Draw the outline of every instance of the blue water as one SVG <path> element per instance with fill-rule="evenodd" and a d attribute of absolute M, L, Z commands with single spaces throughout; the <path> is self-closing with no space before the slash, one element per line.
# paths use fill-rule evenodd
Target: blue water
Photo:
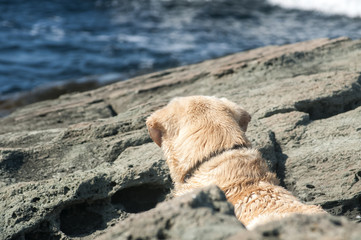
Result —
<path fill-rule="evenodd" d="M 286 9 L 268 4 L 265 0 L 102 0 L 0 0 L 0 97 L 15 93 L 32 89 L 43 85 L 62 80 L 69 80 L 91 75 L 110 73 L 117 73 L 124 79 L 143 73 L 196 62 L 266 45 L 277 45 L 324 37 L 332 38 L 346 35 L 354 39 L 361 38 L 361 18 L 351 18 L 344 15 L 337 15 L 292 9 Z"/>

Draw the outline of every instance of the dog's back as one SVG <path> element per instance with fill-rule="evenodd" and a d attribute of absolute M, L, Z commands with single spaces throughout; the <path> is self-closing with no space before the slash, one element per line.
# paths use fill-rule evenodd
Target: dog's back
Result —
<path fill-rule="evenodd" d="M 278 186 L 278 180 L 275 174 L 269 171 L 267 164 L 258 151 L 251 148 L 251 144 L 245 135 L 251 117 L 245 110 L 226 99 L 219 99 L 214 97 L 194 96 L 174 99 L 165 107 L 155 112 L 148 118 L 147 123 L 151 138 L 163 149 L 175 186 L 175 195 L 181 195 L 194 189 L 212 184 L 216 184 L 224 191 L 227 198 L 235 207 L 235 213 L 239 220 L 250 228 L 266 222 L 279 219 L 295 213 L 309 214 L 320 213 L 325 213 L 320 207 L 312 205 L 305 205 L 284 188 Z"/>

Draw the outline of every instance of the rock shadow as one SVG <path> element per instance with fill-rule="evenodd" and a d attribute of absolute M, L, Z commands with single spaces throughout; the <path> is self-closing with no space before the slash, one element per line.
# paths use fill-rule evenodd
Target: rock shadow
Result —
<path fill-rule="evenodd" d="M 84 202 L 67 207 L 62 210 L 59 217 L 60 221 L 60 230 L 68 236 L 73 237 L 79 237 L 84 235 L 88 235 L 96 231 L 96 230 L 105 229 L 107 225 L 102 215 L 94 210 L 96 204 L 91 204 Z"/>
<path fill-rule="evenodd" d="M 273 143 L 275 156 L 277 160 L 277 161 L 273 167 L 273 169 L 276 173 L 277 176 L 280 181 L 280 185 L 286 188 L 288 188 L 287 187 L 284 180 L 285 180 L 285 173 L 286 169 L 285 165 L 288 158 L 289 157 L 285 154 L 284 154 L 280 145 L 277 140 L 274 132 L 270 132 L 269 137 L 270 135 L 270 138 Z"/>
<path fill-rule="evenodd" d="M 124 211 L 130 213 L 137 213 L 149 210 L 155 207 L 158 203 L 163 201 L 168 193 L 169 193 L 169 189 L 168 189 L 161 185 L 151 184 L 144 184 L 140 185 L 131 187 L 120 190 L 113 195 L 111 199 L 111 203 L 116 206 L 122 208 L 120 209 Z"/>
<path fill-rule="evenodd" d="M 4 171 L 9 173 L 16 172 L 21 169 L 22 165 L 23 167 L 25 157 L 25 153 L 21 151 L 13 150 L 2 150 L 0 153 L 1 158 L 2 158 L 0 162 L 0 171 Z"/>
<path fill-rule="evenodd" d="M 309 114 L 311 120 L 316 120 L 328 118 L 345 112 L 353 110 L 361 106 L 361 74 L 356 83 L 352 84 L 352 89 L 348 91 L 341 92 L 333 96 L 326 97 L 313 100 L 308 100 L 300 101 L 295 103 L 295 108 L 299 111 L 304 112 Z"/>
<path fill-rule="evenodd" d="M 111 196 L 109 196 L 109 192 L 116 186 L 116 182 L 108 182 L 106 179 L 98 178 L 82 184 L 79 188 L 76 194 L 78 199 L 88 199 L 95 195 L 104 195 L 108 197 L 96 200 L 86 200 L 69 205 L 61 210 L 58 218 L 60 231 L 70 237 L 81 237 L 88 236 L 99 230 L 103 230 L 108 227 L 108 224 L 111 220 L 120 216 L 121 212 L 124 214 L 129 213 L 137 213 L 149 210 L 155 207 L 160 202 L 164 200 L 171 190 L 164 185 L 153 183 L 146 183 L 120 189 Z"/>
<path fill-rule="evenodd" d="M 334 201 L 327 202 L 321 205 L 323 209 L 324 209 L 328 212 L 333 215 L 340 216 L 344 216 L 353 221 L 360 223 L 361 221 L 361 194 L 358 194 L 351 199 Z"/>

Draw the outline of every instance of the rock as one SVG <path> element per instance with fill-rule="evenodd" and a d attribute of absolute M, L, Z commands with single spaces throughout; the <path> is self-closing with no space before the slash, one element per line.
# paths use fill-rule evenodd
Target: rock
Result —
<path fill-rule="evenodd" d="M 225 97 L 240 104 L 251 113 L 252 117 L 247 134 L 255 147 L 259 148 L 272 170 L 276 172 L 283 185 L 303 201 L 320 205 L 333 215 L 344 216 L 353 221 L 359 222 L 361 218 L 361 167 L 360 163 L 361 117 L 361 40 L 340 39 L 321 39 L 282 46 L 271 46 L 248 51 L 197 64 L 175 68 L 130 79 L 86 92 L 63 95 L 57 99 L 35 103 L 21 108 L 0 120 L 0 239 L 92 239 L 116 223 L 127 224 L 131 221 L 140 226 L 148 220 L 140 218 L 138 213 L 152 209 L 160 202 L 171 199 L 172 183 L 161 151 L 149 138 L 144 120 L 155 110 L 163 106 L 173 97 L 199 94 Z M 196 224 L 206 230 L 218 221 L 217 214 L 211 215 L 213 203 L 201 211 L 197 208 L 188 208 L 187 212 L 199 220 Z M 165 202 L 157 211 L 166 218 L 178 213 L 165 210 L 170 203 Z M 255 240 L 260 236 L 258 232 L 247 232 L 243 235 Z M 337 226 L 341 231 L 348 231 L 350 222 Z M 300 217 L 297 224 L 305 225 L 304 231 L 312 231 Z M 204 191 L 201 199 L 207 199 Z"/>
<path fill-rule="evenodd" d="M 108 83 L 114 82 L 120 80 L 120 75 L 116 74 L 107 74 L 100 76 L 89 76 L 78 79 L 63 81 L 58 81 L 54 83 L 39 87 L 32 90 L 19 93 L 10 94 L 5 96 L 1 96 L 0 101 L 0 118 L 9 114 L 17 108 L 36 102 L 42 101 L 50 99 L 54 99 L 64 94 L 74 92 L 85 91 L 97 88 Z"/>
<path fill-rule="evenodd" d="M 5 209 L 1 213 L 0 227 L 1 225 L 0 239 L 22 239 L 45 239 L 63 237 L 78 237 L 91 234 L 112 224 L 120 219 L 124 219 L 130 214 L 148 210 L 165 199 L 171 186 L 168 176 L 168 171 L 159 155 L 152 153 L 148 148 L 153 148 L 152 144 L 145 144 L 139 147 L 130 147 L 124 151 L 125 161 L 122 155 L 112 164 L 104 163 L 89 171 L 75 171 L 71 173 L 62 173 L 54 175 L 49 179 L 44 180 L 17 182 L 1 188 L 0 197 L 0 209 Z M 143 151 L 143 155 L 134 157 L 134 152 Z M 119 160 L 123 164 L 116 164 Z"/>
<path fill-rule="evenodd" d="M 97 238 L 97 240 L 124 239 L 205 239 L 209 240 L 214 239 L 226 239 L 231 240 L 246 239 L 250 240 L 273 239 L 361 239 L 361 230 L 356 223 L 349 222 L 345 217 L 337 217 L 329 215 L 315 215 L 311 216 L 303 215 L 297 215 L 278 221 L 266 224 L 258 227 L 252 231 L 247 231 L 241 223 L 237 221 L 233 213 L 233 206 L 227 202 L 223 193 L 217 186 L 211 186 L 204 189 L 198 190 L 191 193 L 157 205 L 157 207 L 147 212 L 136 214 L 119 223 L 110 229 L 104 234 Z"/>
<path fill-rule="evenodd" d="M 173 200 L 158 204 L 156 208 L 144 213 L 137 214 L 130 217 L 113 227 L 105 234 L 98 238 L 98 240 L 133 239 L 185 239 L 189 240 L 194 239 L 219 239 L 234 235 L 239 232 L 247 234 L 245 227 L 238 221 L 233 212 L 233 206 L 227 201 L 223 192 L 217 186 L 211 186 L 204 189 L 196 191 Z"/>
<path fill-rule="evenodd" d="M 361 173 L 361 164 L 360 160 L 361 152 L 361 130 L 360 126 L 361 118 L 361 107 L 331 117 L 310 122 L 305 125 L 300 125 L 287 133 L 288 137 L 283 130 L 282 133 L 275 131 L 275 135 L 280 137 L 282 152 L 285 156 L 285 183 L 288 189 L 291 189 L 301 200 L 315 204 L 321 204 L 323 208 L 336 215 L 346 216 L 353 220 L 360 221 L 360 215 L 361 185 L 359 181 Z M 286 114 L 281 114 L 283 118 L 287 118 Z"/>
<path fill-rule="evenodd" d="M 229 240 L 237 240 L 241 239 L 258 240 L 292 239 L 297 240 L 312 240 L 317 239 L 324 240 L 333 239 L 352 240 L 361 239 L 361 231 L 358 224 L 352 223 L 343 217 L 337 217 L 329 215 L 316 215 L 312 216 L 302 215 L 296 215 L 279 221 L 273 222 L 259 227 L 247 234 L 245 239 L 242 231 L 226 239 Z"/>

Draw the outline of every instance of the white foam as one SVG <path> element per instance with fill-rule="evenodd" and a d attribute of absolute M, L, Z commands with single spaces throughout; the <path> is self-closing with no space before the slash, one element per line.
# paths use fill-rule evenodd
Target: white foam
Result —
<path fill-rule="evenodd" d="M 324 13 L 329 14 L 345 15 L 349 17 L 361 17 L 361 0 L 267 0 L 269 3 L 280 6 L 286 8 L 297 9 L 308 10 L 319 11 Z"/>
<path fill-rule="evenodd" d="M 132 43 L 136 43 L 140 44 L 142 43 L 146 43 L 148 42 L 148 38 L 144 36 L 136 35 L 130 35 L 122 34 L 118 34 L 117 39 L 119 41 L 123 41 Z"/>
<path fill-rule="evenodd" d="M 65 35 L 65 31 L 63 28 L 62 23 L 63 25 L 63 20 L 61 17 L 55 16 L 55 17 L 47 19 L 42 19 L 38 21 L 34 24 L 33 25 L 30 31 L 30 35 L 33 36 L 39 36 L 43 35 L 47 39 L 55 41 L 62 41 Z"/>

